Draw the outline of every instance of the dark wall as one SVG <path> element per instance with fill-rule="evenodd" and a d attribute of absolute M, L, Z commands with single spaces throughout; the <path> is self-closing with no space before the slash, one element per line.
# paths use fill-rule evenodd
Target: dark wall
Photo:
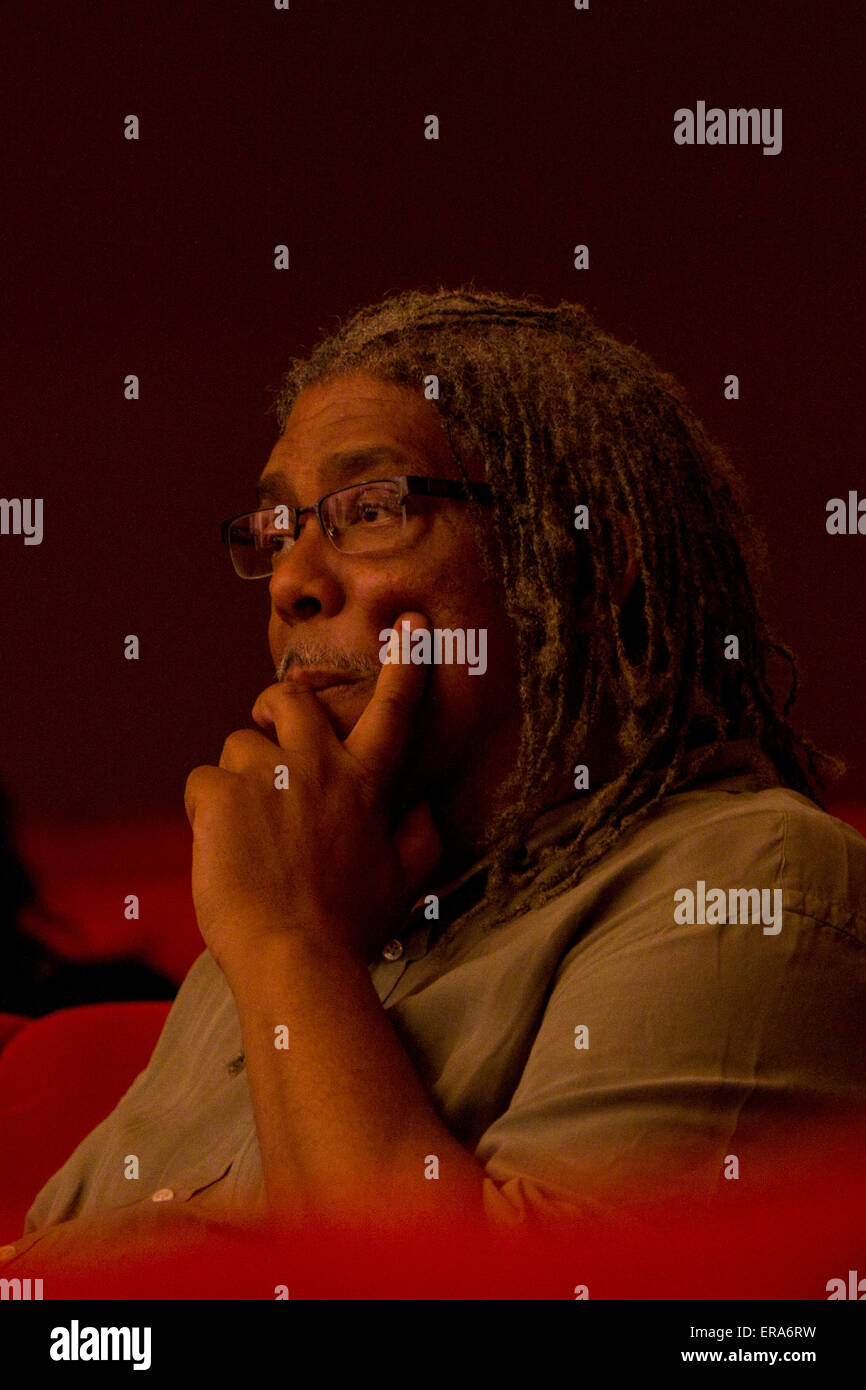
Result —
<path fill-rule="evenodd" d="M 849 792 L 866 792 L 866 738 L 863 727 L 866 537 L 826 535 L 826 500 L 866 484 L 860 448 L 862 73 L 855 70 L 857 8 L 842 0 L 650 0 L 522 3 L 295 0 L 282 12 L 268 0 L 77 5 L 29 2 L 4 15 L 6 134 L 10 149 L 2 260 L 11 290 L 5 337 L 3 497 L 43 497 L 45 536 L 39 547 L 0 535 L 2 679 L 0 775 L 22 814 L 101 815 L 180 802 L 188 770 L 211 761 L 273 675 L 265 640 L 267 587 L 238 582 L 218 546 L 218 522 L 247 505 L 275 434 L 267 408 L 288 359 L 343 315 L 393 289 L 461 283 L 584 301 L 606 329 L 642 347 L 685 383 L 692 404 L 747 477 L 774 565 L 769 617 L 804 666 L 800 719 L 817 740 L 850 760 Z M 677 147 L 672 113 L 697 104 L 783 108 L 783 151 L 772 157 L 757 147 Z M 123 118 L 135 112 L 142 126 L 138 142 L 123 139 Z M 590 270 L 573 269 L 572 246 L 589 243 Z M 141 401 L 124 401 L 123 378 L 141 377 Z M 273 247 L 290 245 L 291 270 L 274 270 Z M 723 377 L 740 375 L 741 400 L 724 400 Z M 139 634 L 141 660 L 123 659 L 125 634 Z M 425 115 L 441 118 L 439 142 L 422 138 Z"/>

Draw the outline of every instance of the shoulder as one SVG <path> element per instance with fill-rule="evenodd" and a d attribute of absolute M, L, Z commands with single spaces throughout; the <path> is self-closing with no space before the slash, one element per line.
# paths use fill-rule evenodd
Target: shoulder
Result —
<path fill-rule="evenodd" d="M 780 891 L 785 912 L 833 926 L 866 946 L 866 841 L 857 831 L 790 788 L 776 787 L 753 791 L 692 791 L 669 796 L 642 822 L 637 822 L 596 866 L 597 880 L 617 879 L 626 897 L 638 901 L 681 890 L 694 889 L 702 882 L 708 889 L 771 889 Z"/>
<path fill-rule="evenodd" d="M 778 787 L 737 793 L 697 790 L 670 796 L 643 821 L 632 826 L 562 902 L 563 951 L 553 983 L 552 999 L 578 997 L 588 1005 L 603 994 L 607 1008 L 629 1017 L 658 1032 L 662 1016 L 688 1020 L 693 1035 L 699 1035 L 713 1018 L 720 1030 L 765 1019 L 769 1006 L 792 1015 L 783 1031 L 846 1021 L 846 1049 L 860 1026 L 866 977 L 866 839 L 795 791 Z"/>
<path fill-rule="evenodd" d="M 749 793 L 691 792 L 672 797 L 597 864 L 572 895 L 571 935 L 552 982 L 540 1030 L 534 1067 L 545 1085 L 574 1071 L 574 1056 L 585 1056 L 579 1084 L 633 1091 L 637 1085 L 660 1095 L 685 1124 L 696 1094 L 711 1091 L 732 1124 L 744 1103 L 840 1102 L 865 1094 L 866 1070 L 861 1038 L 866 976 L 866 842 L 858 833 L 791 790 L 778 788 Z M 570 1033 L 584 1052 L 571 1054 L 564 1044 Z"/>

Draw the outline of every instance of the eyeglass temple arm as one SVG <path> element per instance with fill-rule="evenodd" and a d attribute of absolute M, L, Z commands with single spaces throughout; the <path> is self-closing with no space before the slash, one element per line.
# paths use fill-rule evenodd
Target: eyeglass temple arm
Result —
<path fill-rule="evenodd" d="M 487 483 L 466 483 L 449 480 L 433 479 L 421 476 L 407 476 L 406 482 L 412 492 L 441 497 L 458 498 L 469 496 L 477 500 L 492 500 L 493 489 Z"/>

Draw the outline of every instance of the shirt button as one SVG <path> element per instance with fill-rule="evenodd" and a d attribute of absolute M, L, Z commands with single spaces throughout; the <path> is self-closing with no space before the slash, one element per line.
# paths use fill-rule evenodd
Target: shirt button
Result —
<path fill-rule="evenodd" d="M 164 1188 L 158 1190 L 152 1194 L 151 1201 L 158 1202 L 170 1200 L 174 1197 L 174 1191 L 169 1188 Z"/>
<path fill-rule="evenodd" d="M 387 942 L 382 951 L 382 956 L 389 961 L 394 961 L 399 959 L 402 955 L 404 950 L 403 943 L 396 938 Z"/>
<path fill-rule="evenodd" d="M 14 1244 L 9 1244 L 0 1247 L 0 1262 L 4 1262 L 13 1257 L 16 1252 L 16 1248 Z"/>

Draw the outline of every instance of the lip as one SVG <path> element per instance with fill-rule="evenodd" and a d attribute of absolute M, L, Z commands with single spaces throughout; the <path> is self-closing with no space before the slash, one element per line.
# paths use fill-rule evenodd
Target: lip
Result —
<path fill-rule="evenodd" d="M 284 682 L 315 691 L 320 691 L 338 686 L 358 684 L 362 678 L 344 671 L 330 670 L 326 668 L 304 667 L 290 668 L 284 677 Z"/>

